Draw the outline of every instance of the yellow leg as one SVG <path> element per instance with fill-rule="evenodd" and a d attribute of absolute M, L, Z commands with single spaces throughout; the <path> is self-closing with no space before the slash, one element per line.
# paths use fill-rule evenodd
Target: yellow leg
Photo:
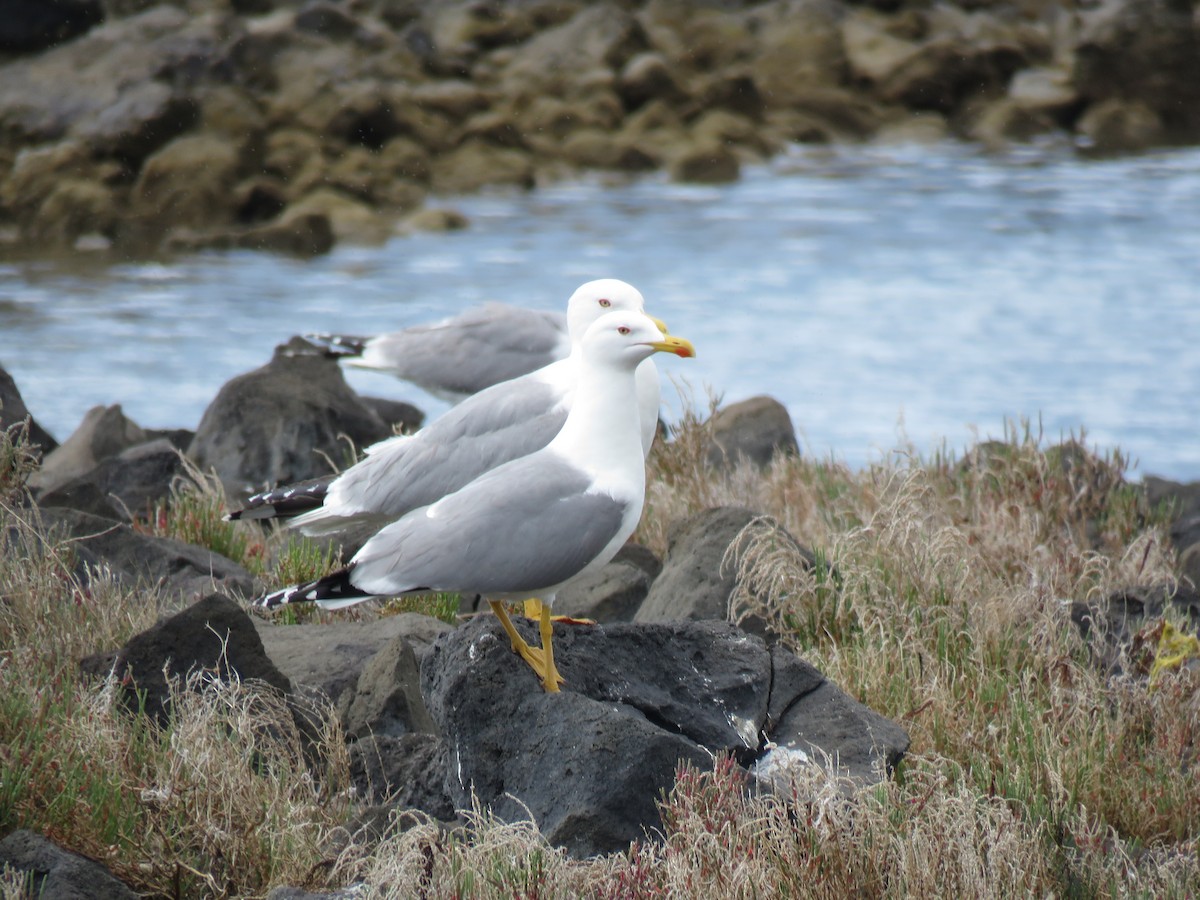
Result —
<path fill-rule="evenodd" d="M 530 647 L 517 631 L 502 604 L 497 601 L 489 601 L 490 608 L 500 621 L 512 644 L 513 651 L 520 655 L 544 683 L 545 679 L 545 672 L 543 655 L 541 650 Z"/>
<path fill-rule="evenodd" d="M 559 684 L 564 682 L 555 665 L 553 653 L 552 640 L 553 626 L 549 608 L 543 605 L 541 610 L 540 623 L 540 629 L 544 667 L 544 673 L 542 677 L 543 686 L 547 692 L 559 692 Z"/>

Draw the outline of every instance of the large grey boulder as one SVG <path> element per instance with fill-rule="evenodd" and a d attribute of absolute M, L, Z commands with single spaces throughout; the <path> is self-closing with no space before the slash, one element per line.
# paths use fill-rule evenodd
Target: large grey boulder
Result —
<path fill-rule="evenodd" d="M 451 626 L 435 618 L 414 612 L 364 621 L 277 625 L 257 617 L 254 621 L 267 653 L 275 664 L 287 675 L 297 691 L 322 695 L 334 703 L 341 703 L 348 691 L 353 693 L 365 667 L 376 655 L 398 639 L 403 639 L 421 659 L 438 635 L 451 630 Z"/>
<path fill-rule="evenodd" d="M 798 456 L 800 451 L 792 421 L 786 407 L 777 400 L 768 396 L 756 396 L 720 409 L 714 414 L 709 424 L 711 439 L 708 455 L 708 464 L 722 468 L 734 468 L 739 462 L 747 461 L 761 468 L 768 466 L 777 455 Z"/>
<path fill-rule="evenodd" d="M 1197 61 L 1200 57 L 1200 24 L 1195 17 L 1193 5 L 1169 0 L 1116 0 L 1089 8 L 1081 17 L 1083 28 L 1074 51 L 1074 83 L 1084 100 L 1096 104 L 1107 101 L 1124 101 L 1117 109 L 1130 110 L 1135 103 L 1161 123 L 1162 134 L 1179 141 L 1195 140 L 1200 134 L 1200 80 L 1197 76 Z"/>
<path fill-rule="evenodd" d="M 133 446 L 102 461 L 90 471 L 39 495 L 38 502 L 43 506 L 62 506 L 89 511 L 128 521 L 138 518 L 147 518 L 157 504 L 165 502 L 170 495 L 173 480 L 184 473 L 185 469 L 180 451 L 166 437 Z"/>
<path fill-rule="evenodd" d="M 417 732 L 436 734 L 437 728 L 425 707 L 420 692 L 420 671 L 418 658 L 411 645 L 399 635 L 373 656 L 364 668 L 353 691 L 344 693 L 338 706 L 346 736 L 358 739 L 372 735 L 394 737 Z"/>
<path fill-rule="evenodd" d="M 737 586 L 737 557 L 727 557 L 731 547 L 746 527 L 760 517 L 754 511 L 739 507 L 718 507 L 703 511 L 673 526 L 668 537 L 668 550 L 661 573 L 654 581 L 646 598 L 634 618 L 635 622 L 665 622 L 683 620 L 728 620 L 731 598 Z M 776 530 L 779 540 L 788 541 L 808 567 L 816 564 L 815 554 L 799 545 L 791 535 L 777 526 L 763 524 Z M 766 634 L 766 623 L 753 615 L 743 623 L 746 628 L 759 635 Z"/>
<path fill-rule="evenodd" d="M 0 430 L 6 430 L 11 427 L 28 421 L 28 433 L 30 442 L 41 449 L 43 455 L 52 451 L 58 446 L 57 441 L 37 423 L 27 408 L 14 379 L 4 368 L 0 365 Z"/>
<path fill-rule="evenodd" d="M 0 53 L 29 53 L 41 51 L 79 36 L 104 20 L 106 11 L 99 0 L 0 0 Z"/>
<path fill-rule="evenodd" d="M 843 773 L 866 782 L 876 780 L 897 763 L 909 744 L 904 730 L 846 696 L 811 667 L 782 649 L 768 650 L 761 640 L 722 622 L 555 627 L 556 663 L 565 680 L 562 693 L 545 694 L 531 670 L 515 654 L 494 618 L 482 616 L 438 640 L 422 665 L 422 685 L 428 709 L 440 728 L 449 753 L 445 787 L 456 808 L 467 808 L 475 796 L 508 821 L 531 816 L 548 839 L 577 856 L 618 851 L 662 827 L 655 799 L 671 787 L 680 761 L 707 770 L 717 753 L 729 753 L 745 767 L 752 767 L 776 744 L 817 759 L 839 760 Z M 534 624 L 521 620 L 516 625 L 535 644 Z"/>
<path fill-rule="evenodd" d="M 63 443 L 45 457 L 39 470 L 30 480 L 31 486 L 40 491 L 52 491 L 92 471 L 102 461 L 118 454 L 129 448 L 147 441 L 149 435 L 138 425 L 125 415 L 119 403 L 108 406 L 97 405 L 88 410 L 79 426 Z"/>
<path fill-rule="evenodd" d="M 193 125 L 199 113 L 183 86 L 191 79 L 185 77 L 214 57 L 218 41 L 218 22 L 215 16 L 192 15 L 174 6 L 160 5 L 128 18 L 107 22 L 80 38 L 31 57 L 0 66 L 0 133 L 30 144 L 74 136 L 100 155 L 112 155 L 135 163 Z"/>
<path fill-rule="evenodd" d="M 358 796 L 371 803 L 385 803 L 395 809 L 416 809 L 442 820 L 455 819 L 455 808 L 445 788 L 445 775 L 448 765 L 447 747 L 441 739 L 431 734 L 416 732 L 402 735 L 367 735 L 351 745 L 351 777 Z"/>
<path fill-rule="evenodd" d="M 249 596 L 254 590 L 253 577 L 241 566 L 207 549 L 168 538 L 153 537 L 135 530 L 128 525 L 75 509 L 57 507 L 41 509 L 38 516 L 42 526 L 72 540 L 71 546 L 76 563 L 75 574 L 86 587 L 97 570 L 107 569 L 125 586 L 157 589 L 167 600 L 189 602 L 217 590 L 239 596 Z"/>
<path fill-rule="evenodd" d="M 276 349 L 273 359 L 265 366 L 237 377 L 225 384 L 204 413 L 188 453 L 203 470 L 213 469 L 231 493 L 249 493 L 266 487 L 306 480 L 333 472 L 330 460 L 345 461 L 348 437 L 358 449 L 392 436 L 392 431 L 348 386 L 336 361 L 298 337 Z"/>
<path fill-rule="evenodd" d="M 60 900 L 134 900 L 138 895 L 117 879 L 102 865 L 87 858 L 63 849 L 42 836 L 20 828 L 0 840 L 0 869 L 10 868 L 29 879 L 27 883 L 28 893 L 19 896 Z"/>
<path fill-rule="evenodd" d="M 168 678 L 184 678 L 194 671 L 202 671 L 223 679 L 251 680 L 268 685 L 283 694 L 291 693 L 291 683 L 270 660 L 248 615 L 241 605 L 219 594 L 212 594 L 134 637 L 115 653 L 102 653 L 83 661 L 85 673 L 103 676 L 111 669 L 120 680 L 127 704 L 164 723 L 170 715 L 170 693 Z"/>

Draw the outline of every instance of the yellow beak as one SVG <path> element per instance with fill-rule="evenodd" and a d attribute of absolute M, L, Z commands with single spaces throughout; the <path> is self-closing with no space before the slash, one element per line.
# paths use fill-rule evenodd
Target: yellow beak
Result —
<path fill-rule="evenodd" d="M 684 358 L 691 358 L 696 356 L 695 349 L 691 342 L 684 338 L 675 336 L 667 336 L 661 341 L 649 342 L 649 345 L 658 351 L 671 353 Z"/>
<path fill-rule="evenodd" d="M 670 333 L 666 323 L 662 320 L 654 316 L 648 316 L 650 319 L 663 334 L 666 335 Z"/>

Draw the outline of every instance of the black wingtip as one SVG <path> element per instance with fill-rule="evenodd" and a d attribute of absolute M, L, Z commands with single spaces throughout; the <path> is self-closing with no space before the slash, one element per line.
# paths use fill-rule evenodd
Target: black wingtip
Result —
<path fill-rule="evenodd" d="M 266 594 L 256 600 L 254 605 L 270 610 L 289 604 L 315 602 L 328 608 L 335 608 L 356 603 L 377 596 L 354 586 L 351 581 L 352 566 L 348 566 L 316 580 L 280 589 Z"/>
<path fill-rule="evenodd" d="M 316 478 L 252 495 L 242 508 L 228 512 L 224 518 L 229 521 L 246 520 L 281 519 L 292 518 L 322 506 L 335 476 L 322 476 Z"/>

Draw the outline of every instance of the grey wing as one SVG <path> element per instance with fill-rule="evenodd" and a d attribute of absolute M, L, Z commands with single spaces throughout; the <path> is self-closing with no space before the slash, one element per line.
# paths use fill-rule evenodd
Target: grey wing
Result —
<path fill-rule="evenodd" d="M 591 482 L 584 473 L 551 454 L 538 454 L 493 471 L 430 508 L 418 510 L 382 530 L 355 556 L 354 585 L 374 593 L 385 594 L 420 588 L 487 594 L 533 592 L 562 583 L 580 572 L 619 535 L 629 504 L 606 494 L 586 492 Z"/>
<path fill-rule="evenodd" d="M 432 503 L 468 484 L 483 473 L 545 447 L 561 429 L 568 413 L 565 406 L 552 404 L 553 397 L 545 391 L 529 391 L 497 399 L 495 404 L 478 404 L 473 397 L 463 404 L 471 404 L 481 415 L 438 420 L 415 436 L 392 439 L 373 448 L 367 457 L 335 480 L 328 493 L 324 507 L 329 515 L 369 512 L 396 518 L 418 507 Z"/>
<path fill-rule="evenodd" d="M 462 394 L 472 394 L 487 387 L 533 371 L 565 355 L 566 348 L 565 325 L 554 314 L 497 304 L 489 304 L 437 325 L 405 330 L 373 339 L 367 343 L 358 365 L 388 370 L 404 379 L 433 390 Z"/>
<path fill-rule="evenodd" d="M 541 372 L 517 378 L 485 389 L 467 398 L 421 431 L 422 437 L 444 445 L 466 437 L 483 435 L 534 419 L 560 406 L 565 417 L 566 404 L 570 402 L 571 389 L 565 386 L 574 380 L 567 362 L 560 360 Z"/>

